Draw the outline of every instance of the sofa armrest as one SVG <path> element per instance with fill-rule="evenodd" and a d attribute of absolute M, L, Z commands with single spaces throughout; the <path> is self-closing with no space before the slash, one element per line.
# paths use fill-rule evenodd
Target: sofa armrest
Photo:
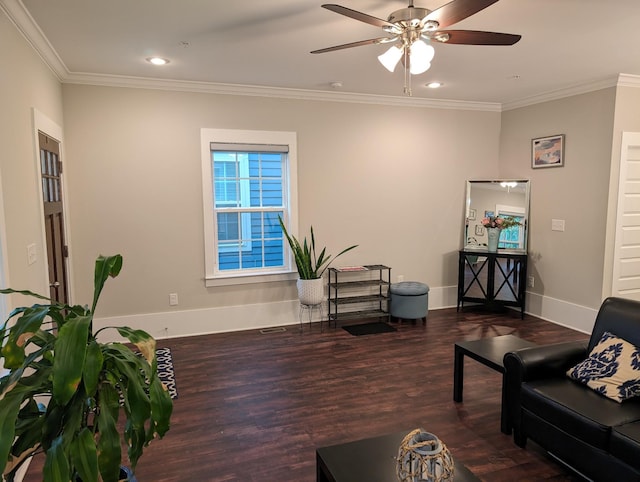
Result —
<path fill-rule="evenodd" d="M 514 429 L 514 439 L 519 446 L 524 447 L 524 440 L 521 436 L 520 426 L 521 422 L 521 405 L 520 391 L 522 383 L 536 379 L 561 376 L 572 366 L 587 357 L 588 340 L 576 342 L 570 342 L 525 348 L 515 351 L 506 353 L 503 360 L 505 370 L 503 381 L 503 410 L 506 410 L 506 433 Z"/>
<path fill-rule="evenodd" d="M 515 377 L 519 383 L 532 380 L 562 375 L 571 367 L 587 357 L 587 350 L 588 340 L 585 340 L 525 348 L 505 354 L 504 359 L 505 372 Z"/>

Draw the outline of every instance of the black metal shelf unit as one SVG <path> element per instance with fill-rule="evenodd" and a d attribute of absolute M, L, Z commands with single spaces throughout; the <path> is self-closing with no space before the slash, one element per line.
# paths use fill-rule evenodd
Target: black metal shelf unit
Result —
<path fill-rule="evenodd" d="M 390 274 L 391 268 L 383 265 L 366 265 L 358 266 L 329 268 L 328 285 L 328 315 L 329 323 L 333 320 L 336 327 L 338 320 L 379 317 L 384 316 L 389 318 L 388 302 L 389 298 Z"/>

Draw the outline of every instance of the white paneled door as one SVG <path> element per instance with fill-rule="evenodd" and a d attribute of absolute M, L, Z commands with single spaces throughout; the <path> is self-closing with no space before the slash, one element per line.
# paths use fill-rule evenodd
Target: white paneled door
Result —
<path fill-rule="evenodd" d="M 612 295 L 631 299 L 640 300 L 640 132 L 623 132 L 622 142 L 619 183 L 614 252 L 612 287 Z"/>

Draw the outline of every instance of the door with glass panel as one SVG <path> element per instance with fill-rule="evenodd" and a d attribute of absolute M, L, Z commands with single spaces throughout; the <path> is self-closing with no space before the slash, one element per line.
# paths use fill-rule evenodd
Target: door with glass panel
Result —
<path fill-rule="evenodd" d="M 69 301 L 68 286 L 67 265 L 66 260 L 68 256 L 63 209 L 62 172 L 62 163 L 60 159 L 60 143 L 43 133 L 39 132 L 39 146 L 44 215 L 50 294 L 51 299 L 67 305 Z"/>

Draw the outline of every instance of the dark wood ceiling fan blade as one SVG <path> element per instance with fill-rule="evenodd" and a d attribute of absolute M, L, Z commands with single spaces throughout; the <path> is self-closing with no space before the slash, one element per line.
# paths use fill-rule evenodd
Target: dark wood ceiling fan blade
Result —
<path fill-rule="evenodd" d="M 323 53 L 345 49 L 355 47 L 374 44 L 387 43 L 395 40 L 394 38 L 384 37 L 379 38 L 364 40 L 335 46 L 312 51 L 309 53 L 316 54 Z"/>
<path fill-rule="evenodd" d="M 513 34 L 466 30 L 445 30 L 435 32 L 431 39 L 450 44 L 479 45 L 488 45 L 507 46 L 515 44 L 521 39 L 521 35 Z M 448 34 L 448 40 L 440 39 L 437 38 L 443 34 Z"/>
<path fill-rule="evenodd" d="M 395 25 L 385 20 L 354 10 L 339 5 L 333 4 L 323 4 L 322 7 L 332 11 L 363 22 L 372 25 L 379 27 L 384 27 L 395 28 Z"/>
<path fill-rule="evenodd" d="M 499 0 L 454 0 L 434 10 L 424 18 L 424 21 L 433 20 L 439 22 L 439 28 L 443 28 L 461 21 L 466 18 L 497 2 Z"/>

